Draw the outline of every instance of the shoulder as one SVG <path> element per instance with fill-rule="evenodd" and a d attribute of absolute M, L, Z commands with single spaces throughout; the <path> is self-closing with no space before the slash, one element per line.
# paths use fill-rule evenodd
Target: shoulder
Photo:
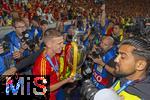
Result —
<path fill-rule="evenodd" d="M 149 93 L 150 87 L 150 76 L 148 76 L 148 77 L 143 80 L 142 80 L 138 82 L 133 83 L 133 85 L 131 85 L 126 89 L 126 93 L 127 92 L 131 94 L 135 95 L 141 98 L 141 99 L 148 100 L 149 100 L 150 96 L 150 91 Z"/>
<path fill-rule="evenodd" d="M 17 32 L 13 31 L 11 32 L 6 35 L 5 34 L 5 38 L 9 38 L 10 39 L 14 37 L 16 37 L 16 33 Z"/>
<path fill-rule="evenodd" d="M 44 57 L 44 53 L 42 52 L 37 58 L 35 62 L 35 64 L 38 63 L 42 62 L 46 62 L 46 58 Z"/>
<path fill-rule="evenodd" d="M 14 31 L 12 31 L 7 34 L 8 35 L 16 35 L 16 32 Z"/>
<path fill-rule="evenodd" d="M 44 69 L 45 71 L 46 67 L 46 60 L 43 55 L 43 53 L 41 53 L 37 58 L 35 61 L 32 71 L 34 75 L 44 75 L 43 72 Z"/>

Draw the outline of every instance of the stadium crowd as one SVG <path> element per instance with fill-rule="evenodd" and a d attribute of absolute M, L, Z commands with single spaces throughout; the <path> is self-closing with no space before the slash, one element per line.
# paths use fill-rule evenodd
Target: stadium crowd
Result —
<path fill-rule="evenodd" d="M 1 81 L 5 75 L 13 75 L 17 72 L 20 75 L 49 75 L 50 82 L 49 85 L 49 96 L 45 97 L 38 96 L 34 99 L 65 100 L 94 100 L 95 94 L 100 90 L 111 87 L 118 95 L 121 100 L 149 100 L 150 96 L 149 90 L 150 90 L 149 64 L 150 60 L 150 16 L 150 12 L 149 8 L 150 4 L 150 0 L 143 0 L 145 1 L 137 0 L 91 0 L 0 0 L 0 29 L 11 27 L 12 31 L 7 33 L 0 33 L 0 69 Z M 79 46 L 84 48 L 83 52 L 86 56 L 82 63 L 81 70 L 81 78 L 75 78 L 70 75 L 72 65 L 69 64 L 70 58 L 67 50 L 74 42 Z M 68 76 L 65 76 L 63 71 L 60 68 L 63 62 L 64 64 L 65 70 Z M 68 64 L 64 62 L 68 60 Z M 1 35 L 5 34 L 5 36 Z"/>

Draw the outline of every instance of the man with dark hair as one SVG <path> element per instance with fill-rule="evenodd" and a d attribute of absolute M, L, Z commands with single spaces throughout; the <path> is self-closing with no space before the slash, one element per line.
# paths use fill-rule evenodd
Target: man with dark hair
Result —
<path fill-rule="evenodd" d="M 27 17 L 23 17 L 22 20 L 24 21 L 27 28 L 27 29 L 31 29 L 30 24 L 30 22 L 28 18 Z"/>
<path fill-rule="evenodd" d="M 47 29 L 49 28 L 48 23 L 46 20 L 42 20 L 40 23 L 40 27 L 42 30 L 42 34 L 41 38 L 38 39 L 39 43 L 38 44 L 40 48 L 40 49 L 44 48 L 45 44 L 44 46 L 43 38 L 45 34 L 44 34 Z"/>
<path fill-rule="evenodd" d="M 40 27 L 41 27 L 43 33 L 42 34 L 43 36 L 45 32 L 48 28 L 48 22 L 46 20 L 42 20 L 40 23 Z"/>
<path fill-rule="evenodd" d="M 120 77 L 120 80 L 115 83 L 113 87 L 116 92 L 121 96 L 123 96 L 124 100 L 149 100 L 150 96 L 150 91 L 149 93 L 150 87 L 150 76 L 148 75 L 150 63 L 150 51 L 149 44 L 145 41 L 141 39 L 132 37 L 134 38 L 125 39 L 120 45 L 118 53 L 119 51 L 119 53 L 115 60 L 116 64 L 115 71 L 114 69 L 114 74 L 118 77 Z"/>
<path fill-rule="evenodd" d="M 40 23 L 40 25 L 44 25 L 44 24 L 48 25 L 48 22 L 46 20 L 42 20 Z"/>
<path fill-rule="evenodd" d="M 113 29 L 111 35 L 114 39 L 116 45 L 118 45 L 123 39 L 123 30 L 122 30 L 120 25 L 119 24 L 115 24 L 113 27 Z"/>
<path fill-rule="evenodd" d="M 40 18 L 37 16 L 33 16 L 31 23 L 32 24 L 31 29 L 31 34 L 30 35 L 33 39 L 38 38 L 38 39 L 41 38 L 42 34 L 42 30 L 39 26 Z"/>

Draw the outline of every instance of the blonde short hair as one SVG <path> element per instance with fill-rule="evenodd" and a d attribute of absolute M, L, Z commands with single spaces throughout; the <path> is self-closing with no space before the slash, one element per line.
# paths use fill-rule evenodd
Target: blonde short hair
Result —
<path fill-rule="evenodd" d="M 47 29 L 44 34 L 43 41 L 44 39 L 44 43 L 45 43 L 50 40 L 54 38 L 56 38 L 62 36 L 60 32 L 55 29 Z"/>

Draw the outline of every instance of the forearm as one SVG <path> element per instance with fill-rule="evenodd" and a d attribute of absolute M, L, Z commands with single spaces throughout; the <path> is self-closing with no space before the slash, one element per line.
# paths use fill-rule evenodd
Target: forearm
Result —
<path fill-rule="evenodd" d="M 54 17 L 52 15 L 52 20 L 55 21 L 56 21 Z"/>
<path fill-rule="evenodd" d="M 50 92 L 54 91 L 59 88 L 63 85 L 67 83 L 67 82 L 66 78 L 65 80 L 63 80 L 51 86 L 50 87 Z"/>
<path fill-rule="evenodd" d="M 94 62 L 104 67 L 105 67 L 106 70 L 113 75 L 114 75 L 114 70 L 116 69 L 106 64 L 100 59 L 94 59 Z"/>
<path fill-rule="evenodd" d="M 109 66 L 110 65 L 105 65 L 105 69 L 110 73 L 113 75 L 114 75 L 114 70 L 116 69 Z"/>
<path fill-rule="evenodd" d="M 34 63 L 36 59 L 43 50 L 38 50 L 38 51 L 31 55 L 26 58 L 25 58 L 22 60 L 15 66 L 18 71 L 24 68 L 33 64 L 34 64 Z"/>
<path fill-rule="evenodd" d="M 83 41 L 84 41 L 88 38 L 91 33 L 91 30 L 88 30 L 88 33 L 84 36 Z"/>

